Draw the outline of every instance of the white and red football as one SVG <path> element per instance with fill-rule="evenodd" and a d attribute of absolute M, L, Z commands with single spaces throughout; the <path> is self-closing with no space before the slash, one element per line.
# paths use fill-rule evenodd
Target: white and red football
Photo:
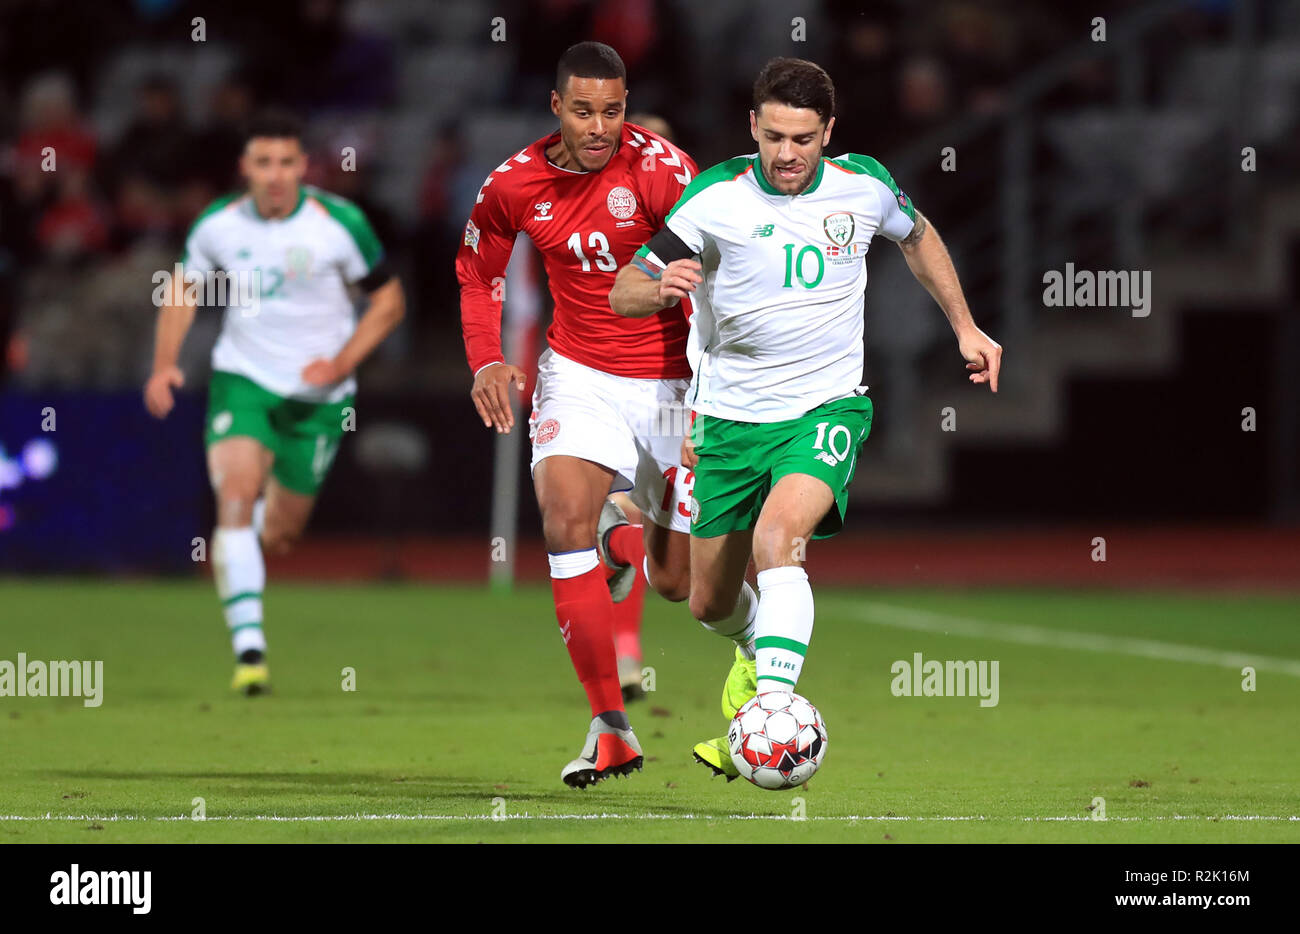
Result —
<path fill-rule="evenodd" d="M 825 756 L 828 740 L 825 724 L 816 708 L 802 696 L 790 692 L 770 691 L 757 695 L 738 710 L 729 727 L 728 740 L 732 760 L 742 776 L 759 787 L 771 790 L 789 789 L 803 784 L 818 770 Z"/>

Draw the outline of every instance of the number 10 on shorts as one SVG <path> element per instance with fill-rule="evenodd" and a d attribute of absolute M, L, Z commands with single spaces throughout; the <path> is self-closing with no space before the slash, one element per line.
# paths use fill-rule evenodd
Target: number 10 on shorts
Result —
<path fill-rule="evenodd" d="M 847 459 L 852 448 L 852 433 L 845 425 L 836 425 L 827 432 L 830 422 L 821 422 L 816 425 L 817 433 L 813 449 L 819 452 L 815 457 L 834 468 Z"/>

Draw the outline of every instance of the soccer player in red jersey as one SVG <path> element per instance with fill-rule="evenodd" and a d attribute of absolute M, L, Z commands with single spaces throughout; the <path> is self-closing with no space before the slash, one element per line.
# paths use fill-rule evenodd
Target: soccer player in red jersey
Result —
<path fill-rule="evenodd" d="M 682 400 L 691 374 L 685 352 L 688 329 L 687 315 L 678 306 L 641 319 L 622 318 L 611 311 L 607 298 L 617 271 L 659 227 L 697 171 L 693 160 L 657 135 L 625 121 L 626 70 L 616 51 L 601 43 L 583 42 L 569 48 L 560 59 L 550 106 L 561 128 L 503 161 L 488 177 L 478 195 L 456 261 L 466 353 L 475 378 L 471 396 L 484 425 L 508 433 L 514 421 L 507 391 L 524 388 L 525 371 L 504 361 L 499 333 L 506 264 L 519 231 L 527 234 L 542 255 L 556 307 L 541 359 L 529 427 L 535 490 L 541 510 L 557 618 L 569 655 L 590 703 L 592 717 L 582 754 L 563 768 L 561 779 L 577 788 L 642 767 L 642 752 L 624 711 L 614 644 L 612 587 L 625 593 L 640 568 L 656 591 L 674 602 L 689 596 L 689 500 L 692 475 L 680 463 L 680 444 L 687 428 Z M 644 516 L 643 538 L 605 503 L 611 489 L 626 489 Z M 600 555 L 621 572 L 607 583 Z"/>

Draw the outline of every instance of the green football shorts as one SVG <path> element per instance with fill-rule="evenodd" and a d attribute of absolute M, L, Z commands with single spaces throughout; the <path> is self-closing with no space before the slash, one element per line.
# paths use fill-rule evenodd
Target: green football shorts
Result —
<path fill-rule="evenodd" d="M 824 481 L 835 495 L 835 508 L 830 510 L 816 528 L 813 538 L 827 538 L 842 530 L 850 485 L 861 445 L 870 431 L 873 409 L 871 400 L 860 395 L 826 403 L 797 418 L 773 423 L 740 422 L 698 414 L 691 432 L 699 462 L 694 471 L 691 535 L 706 539 L 734 531 L 753 529 L 769 492 L 781 477 L 794 473 L 810 475 Z"/>
<path fill-rule="evenodd" d="M 245 376 L 214 370 L 210 383 L 205 433 L 206 446 L 235 436 L 254 437 L 274 454 L 272 474 L 280 484 L 291 491 L 314 496 L 320 488 L 334 459 L 354 397 L 331 403 L 316 403 L 282 397 L 265 389 Z"/>

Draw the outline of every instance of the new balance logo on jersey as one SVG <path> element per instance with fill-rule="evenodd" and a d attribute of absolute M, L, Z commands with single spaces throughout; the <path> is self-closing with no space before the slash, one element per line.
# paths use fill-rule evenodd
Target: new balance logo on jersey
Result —
<path fill-rule="evenodd" d="M 534 216 L 534 221 L 546 221 L 553 220 L 555 216 L 548 214 L 552 206 L 552 202 L 547 201 L 535 204 L 535 209 L 538 213 Z"/>
<path fill-rule="evenodd" d="M 756 225 L 749 238 L 763 238 L 772 236 L 774 229 L 774 224 L 769 224 L 765 225 Z"/>

